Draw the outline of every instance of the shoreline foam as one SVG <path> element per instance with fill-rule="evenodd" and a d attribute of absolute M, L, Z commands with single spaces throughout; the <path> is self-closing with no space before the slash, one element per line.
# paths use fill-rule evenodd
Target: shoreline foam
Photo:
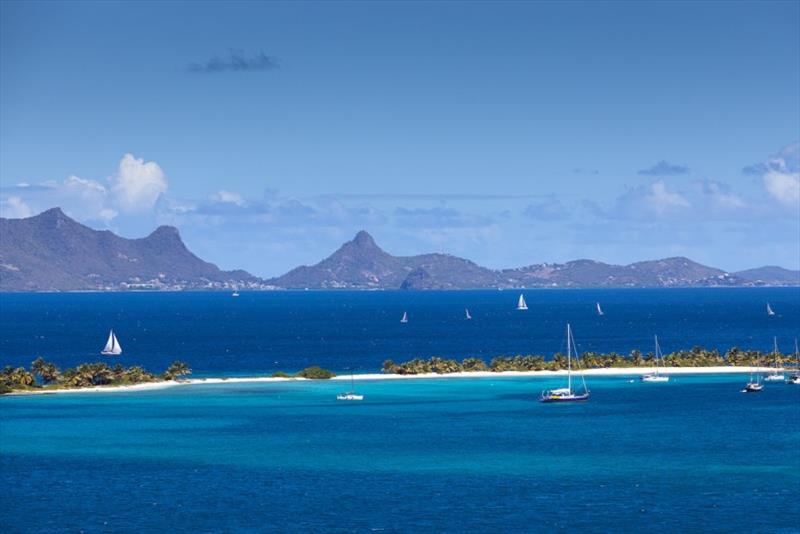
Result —
<path fill-rule="evenodd" d="M 14 391 L 6 396 L 90 393 L 117 392 L 154 390 L 185 386 L 209 384 L 307 381 L 312 380 L 300 377 L 286 377 L 255 376 L 251 377 L 216 377 L 194 378 L 177 381 L 161 381 L 129 385 L 107 386 L 97 386 L 84 388 Z M 440 374 L 434 373 L 425 373 L 404 375 L 398 374 L 370 373 L 354 374 L 352 379 L 369 381 L 450 378 L 546 378 L 567 375 L 567 370 L 549 371 L 506 371 L 500 372 L 484 371 L 460 372 Z M 660 374 L 667 375 L 746 374 L 753 372 L 767 373 L 776 370 L 770 367 L 753 367 L 713 366 L 711 367 L 682 367 L 660 368 Z M 655 372 L 656 367 L 636 367 L 634 368 L 601 368 L 582 371 L 583 376 L 638 376 Z M 351 380 L 351 376 L 342 374 L 323 381 L 344 381 Z M 777 368 L 782 373 L 787 369 Z"/>

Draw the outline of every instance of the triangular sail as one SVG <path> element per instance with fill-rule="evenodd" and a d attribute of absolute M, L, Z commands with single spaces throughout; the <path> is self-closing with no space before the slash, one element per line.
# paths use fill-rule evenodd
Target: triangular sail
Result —
<path fill-rule="evenodd" d="M 767 314 L 771 316 L 775 314 L 769 303 L 768 302 L 766 306 L 767 308 Z"/>
<path fill-rule="evenodd" d="M 528 308 L 523 294 L 520 294 L 518 301 L 517 309 L 520 310 L 527 310 Z"/>
<path fill-rule="evenodd" d="M 599 302 L 597 302 L 596 305 L 597 314 L 601 316 L 605 314 L 604 313 L 601 307 Z"/>
<path fill-rule="evenodd" d="M 472 319 L 472 316 L 470 314 L 468 309 L 466 307 L 465 309 L 465 318 L 468 320 Z"/>
<path fill-rule="evenodd" d="M 101 352 L 101 354 L 112 355 L 118 355 L 122 353 L 122 349 L 116 336 L 112 329 L 109 333 L 109 337 L 105 346 Z"/>
<path fill-rule="evenodd" d="M 408 321 L 408 319 L 407 312 L 404 312 L 400 322 L 403 323 L 407 323 Z"/>

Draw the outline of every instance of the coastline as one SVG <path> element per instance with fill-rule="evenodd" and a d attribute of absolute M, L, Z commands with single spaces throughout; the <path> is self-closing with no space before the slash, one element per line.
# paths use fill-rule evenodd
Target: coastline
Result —
<path fill-rule="evenodd" d="M 255 376 L 251 377 L 216 377 L 194 378 L 177 381 L 159 381 L 130 385 L 108 386 L 99 386 L 83 388 L 14 391 L 3 396 L 47 395 L 158 390 L 176 387 L 207 384 L 280 382 L 303 381 L 313 380 L 300 377 L 286 377 Z M 540 371 L 504 371 L 500 372 L 484 371 L 445 373 L 426 373 L 402 375 L 398 374 L 368 373 L 349 375 L 344 374 L 320 381 L 368 381 L 463 378 L 545 378 L 568 375 L 566 370 L 551 371 L 543 370 Z M 767 373 L 776 369 L 771 367 L 754 367 L 714 366 L 710 367 L 683 367 L 661 368 L 661 375 L 747 374 L 753 372 Z M 655 367 L 599 368 L 582 371 L 583 376 L 599 376 L 603 377 L 624 376 L 638 376 L 655 372 Z M 787 372 L 785 368 L 777 368 L 781 372 Z"/>

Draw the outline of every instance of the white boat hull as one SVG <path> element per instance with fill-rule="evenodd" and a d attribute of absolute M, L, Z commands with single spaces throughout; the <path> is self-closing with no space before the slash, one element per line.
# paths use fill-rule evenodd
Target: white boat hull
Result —
<path fill-rule="evenodd" d="M 641 377 L 641 382 L 669 382 L 669 376 L 657 375 L 645 375 Z"/>
<path fill-rule="evenodd" d="M 773 375 L 768 375 L 762 380 L 767 381 L 776 381 L 774 382 L 780 381 L 784 381 L 786 377 L 782 374 L 775 374 Z"/>
<path fill-rule="evenodd" d="M 364 395 L 357 394 L 353 393 L 348 393 L 342 394 L 337 395 L 337 400 L 344 401 L 360 401 L 364 399 Z"/>

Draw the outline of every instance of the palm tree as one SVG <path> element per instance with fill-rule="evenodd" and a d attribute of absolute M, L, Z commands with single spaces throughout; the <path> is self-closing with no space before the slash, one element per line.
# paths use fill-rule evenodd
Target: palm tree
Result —
<path fill-rule="evenodd" d="M 35 376 L 39 376 L 43 383 L 48 384 L 57 381 L 60 376 L 60 372 L 57 366 L 49 362 L 47 362 L 41 357 L 39 357 L 31 363 L 31 371 Z"/>
<path fill-rule="evenodd" d="M 183 362 L 179 361 L 174 361 L 168 368 L 164 374 L 167 379 L 179 379 L 183 376 L 191 374 L 191 370 L 187 364 Z"/>

